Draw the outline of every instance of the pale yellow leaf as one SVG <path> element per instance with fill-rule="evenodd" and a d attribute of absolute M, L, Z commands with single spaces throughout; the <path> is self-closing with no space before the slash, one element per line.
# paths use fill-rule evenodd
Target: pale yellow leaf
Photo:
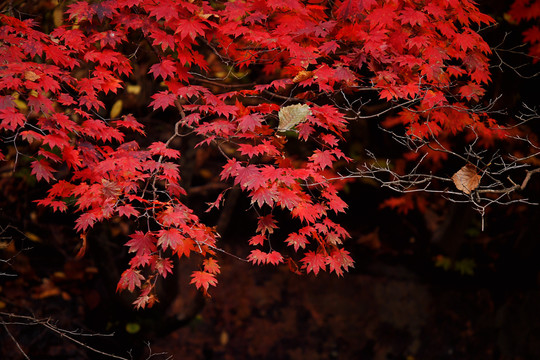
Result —
<path fill-rule="evenodd" d="M 281 108 L 278 114 L 279 122 L 278 131 L 284 131 L 289 130 L 293 128 L 300 123 L 306 121 L 307 117 L 311 115 L 311 111 L 309 106 L 304 104 L 296 104 Z"/>
<path fill-rule="evenodd" d="M 116 118 L 121 114 L 123 106 L 123 101 L 121 100 L 117 100 L 113 105 L 110 112 L 110 118 L 112 119 Z"/>
<path fill-rule="evenodd" d="M 130 94 L 137 95 L 140 93 L 142 89 L 140 85 L 128 84 L 126 88 L 126 91 Z"/>

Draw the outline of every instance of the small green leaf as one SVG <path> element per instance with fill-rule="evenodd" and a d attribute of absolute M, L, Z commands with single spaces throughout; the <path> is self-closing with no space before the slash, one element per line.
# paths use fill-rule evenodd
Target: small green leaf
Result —
<path fill-rule="evenodd" d="M 139 332 L 141 328 L 141 326 L 137 323 L 127 323 L 125 327 L 127 333 L 131 334 L 135 334 Z"/>
<path fill-rule="evenodd" d="M 466 258 L 465 259 L 459 260 L 455 262 L 454 266 L 455 270 L 459 272 L 462 275 L 470 275 L 470 276 L 474 275 L 474 269 L 476 266 L 474 259 Z"/>

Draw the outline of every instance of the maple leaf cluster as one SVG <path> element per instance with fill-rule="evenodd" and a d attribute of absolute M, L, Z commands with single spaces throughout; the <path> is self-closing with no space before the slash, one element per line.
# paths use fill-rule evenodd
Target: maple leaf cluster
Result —
<path fill-rule="evenodd" d="M 534 23 L 523 32 L 524 41 L 530 45 L 529 50 L 529 55 L 533 58 L 533 62 L 538 62 L 540 59 L 540 25 L 537 23 L 540 18 L 540 1 L 534 0 L 517 0 L 512 3 L 510 10 L 508 14 L 510 17 L 511 21 L 518 23 L 530 22 Z"/>
<path fill-rule="evenodd" d="M 47 196 L 37 202 L 56 211 L 68 211 L 68 199 L 75 199 L 72 209 L 79 214 L 74 228 L 83 235 L 99 222 L 118 217 L 130 219 L 140 226 L 125 245 L 133 256 L 118 284 L 118 290 L 139 291 L 135 307 L 151 306 L 155 301 L 154 280 L 172 272 L 174 258 L 202 255 L 201 269 L 192 273 L 192 283 L 205 292 L 217 283 L 218 266 L 216 258 L 218 234 L 185 205 L 178 158 L 183 155 L 168 142 L 154 141 L 148 146 L 126 140 L 146 133 L 143 125 L 131 114 L 108 119 L 105 98 L 123 92 L 137 59 L 128 45 L 146 40 L 154 59 L 146 75 L 161 85 L 147 106 L 155 111 L 174 111 L 178 116 L 173 137 L 192 132 L 200 138 L 197 146 L 233 147 L 234 153 L 221 151 L 224 157 L 220 180 L 243 190 L 260 215 L 254 236 L 248 241 L 255 248 L 246 259 L 255 264 L 278 264 L 286 262 L 293 268 L 315 273 L 325 269 L 340 275 L 354 265 L 349 253 L 341 247 L 350 234 L 331 217 L 348 209 L 338 192 L 337 171 L 351 161 L 342 150 L 350 117 L 334 100 L 337 95 L 372 91 L 379 100 L 408 106 L 385 122 L 384 126 L 404 125 L 410 135 L 419 138 L 473 131 L 491 139 L 498 136 L 493 121 L 485 113 L 470 111 L 469 102 L 479 101 L 490 78 L 488 67 L 489 47 L 472 27 L 492 24 L 492 19 L 467 0 L 402 1 L 348 0 L 333 2 L 304 2 L 296 0 L 211 2 L 172 0 L 107 0 L 99 3 L 80 1 L 68 6 L 66 23 L 47 34 L 37 30 L 34 22 L 0 14 L 0 131 L 12 134 L 11 143 L 27 142 L 40 150 L 28 155 L 32 174 L 51 185 Z M 216 91 L 216 66 L 209 65 L 209 52 L 238 74 L 255 73 L 256 86 L 237 86 L 233 92 L 227 84 L 233 76 L 223 78 Z M 294 253 L 286 256 L 270 246 L 279 224 L 273 213 L 280 208 L 298 223 L 298 229 L 281 239 Z M 308 153 L 295 151 L 291 144 L 303 144 Z M 212 206 L 220 207 L 223 192 Z M 299 264 L 294 260 L 295 252 L 301 253 Z"/>

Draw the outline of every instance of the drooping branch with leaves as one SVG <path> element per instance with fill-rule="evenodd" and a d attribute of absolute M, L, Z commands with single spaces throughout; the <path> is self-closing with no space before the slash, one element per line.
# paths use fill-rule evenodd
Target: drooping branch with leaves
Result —
<path fill-rule="evenodd" d="M 527 182 L 507 184 L 499 180 L 509 170 L 517 169 L 538 153 L 536 139 L 524 136 L 515 125 L 500 124 L 483 100 L 490 79 L 489 58 L 491 50 L 478 31 L 495 23 L 471 1 L 386 1 L 366 0 L 322 1 L 187 1 L 109 0 L 72 2 L 67 7 L 64 22 L 45 34 L 35 21 L 8 7 L 0 17 L 0 129 L 3 141 L 0 159 L 16 166 L 29 166 L 36 179 L 51 184 L 47 196 L 37 202 L 56 211 L 77 213 L 74 229 L 80 234 L 85 252 L 86 234 L 98 223 L 118 217 L 130 220 L 136 228 L 125 245 L 133 256 L 117 287 L 140 294 L 133 305 L 141 309 L 155 303 L 155 282 L 173 272 L 173 258 L 201 256 L 200 270 L 192 273 L 192 283 L 205 292 L 218 281 L 219 234 L 185 203 L 188 191 L 183 184 L 182 154 L 176 144 L 186 138 L 196 138 L 196 147 L 213 147 L 220 156 L 221 172 L 215 175 L 225 186 L 209 208 L 220 208 L 228 192 L 237 187 L 247 195 L 258 216 L 257 229 L 249 241 L 255 248 L 246 259 L 255 264 L 287 264 L 296 272 L 316 273 L 325 269 L 341 275 L 355 264 L 343 244 L 350 235 L 333 217 L 348 208 L 338 193 L 342 182 L 351 177 L 371 177 L 398 191 L 437 191 L 447 196 L 459 196 L 480 209 L 491 204 L 513 201 L 512 193 L 525 187 Z M 405 158 L 414 165 L 399 170 L 375 161 L 359 165 L 343 151 L 351 122 L 378 121 L 410 150 Z M 114 99 L 127 91 L 131 81 L 140 75 L 152 85 L 146 107 L 169 119 L 171 137 L 164 141 L 147 137 L 153 124 L 136 115 L 113 111 Z M 509 162 L 492 147 L 510 139 L 523 142 L 532 151 Z M 452 177 L 424 174 L 424 163 L 435 172 L 450 155 L 461 159 L 463 168 Z M 284 238 L 276 237 L 277 213 L 287 213 L 297 228 Z M 292 250 L 286 254 L 275 249 L 275 242 L 285 242 Z M 459 141 L 467 143 L 465 154 L 456 145 Z M 538 171 L 528 170 L 529 177 Z"/>

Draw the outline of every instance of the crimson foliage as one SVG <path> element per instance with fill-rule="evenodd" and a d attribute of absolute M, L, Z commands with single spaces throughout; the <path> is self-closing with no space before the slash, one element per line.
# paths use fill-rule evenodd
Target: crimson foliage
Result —
<path fill-rule="evenodd" d="M 172 273 L 173 257 L 203 256 L 200 270 L 192 273 L 192 283 L 205 292 L 216 283 L 220 269 L 217 263 L 218 234 L 198 217 L 183 201 L 182 172 L 177 160 L 184 155 L 170 146 L 174 139 L 190 132 L 199 135 L 199 145 L 218 148 L 225 159 L 219 178 L 229 186 L 210 207 L 221 207 L 225 192 L 233 185 L 243 189 L 260 215 L 256 232 L 249 242 L 255 247 L 247 259 L 256 265 L 288 263 L 294 270 L 316 273 L 327 270 L 341 275 L 355 264 L 342 245 L 349 233 L 332 219 L 332 215 L 346 211 L 348 205 L 339 197 L 340 177 L 336 171 L 352 161 L 342 150 L 349 123 L 361 113 L 362 93 L 371 92 L 376 99 L 390 103 L 397 111 L 383 122 L 385 127 L 405 126 L 409 138 L 444 141 L 459 133 L 488 145 L 506 134 L 492 117 L 471 107 L 482 98 L 490 78 L 488 64 L 489 46 L 475 30 L 495 22 L 468 0 L 407 1 L 346 0 L 342 1 L 252 0 L 221 2 L 169 0 L 110 0 L 74 2 L 67 7 L 65 23 L 48 33 L 40 31 L 33 20 L 0 14 L 0 129 L 13 145 L 30 144 L 39 149 L 28 155 L 33 176 L 50 184 L 48 195 L 37 203 L 61 212 L 70 211 L 79 214 L 74 227 L 83 237 L 96 223 L 123 216 L 139 225 L 126 244 L 133 257 L 118 284 L 118 290 L 138 291 L 137 308 L 153 305 L 155 279 Z M 160 90 L 152 94 L 147 106 L 154 111 L 175 111 L 174 134 L 166 143 L 151 138 L 149 147 L 132 140 L 147 131 L 135 115 L 112 113 L 107 99 L 123 93 L 143 51 L 154 59 L 146 74 L 160 84 Z M 270 241 L 279 225 L 272 211 L 282 209 L 297 221 L 298 229 L 282 240 L 293 249 L 288 256 L 274 250 Z M 297 153 L 289 144 L 304 143 L 309 152 Z M 0 152 L 0 161 L 15 155 Z M 245 84 L 244 78 L 257 80 L 257 84 Z M 298 266 L 293 253 L 300 253 Z"/>

